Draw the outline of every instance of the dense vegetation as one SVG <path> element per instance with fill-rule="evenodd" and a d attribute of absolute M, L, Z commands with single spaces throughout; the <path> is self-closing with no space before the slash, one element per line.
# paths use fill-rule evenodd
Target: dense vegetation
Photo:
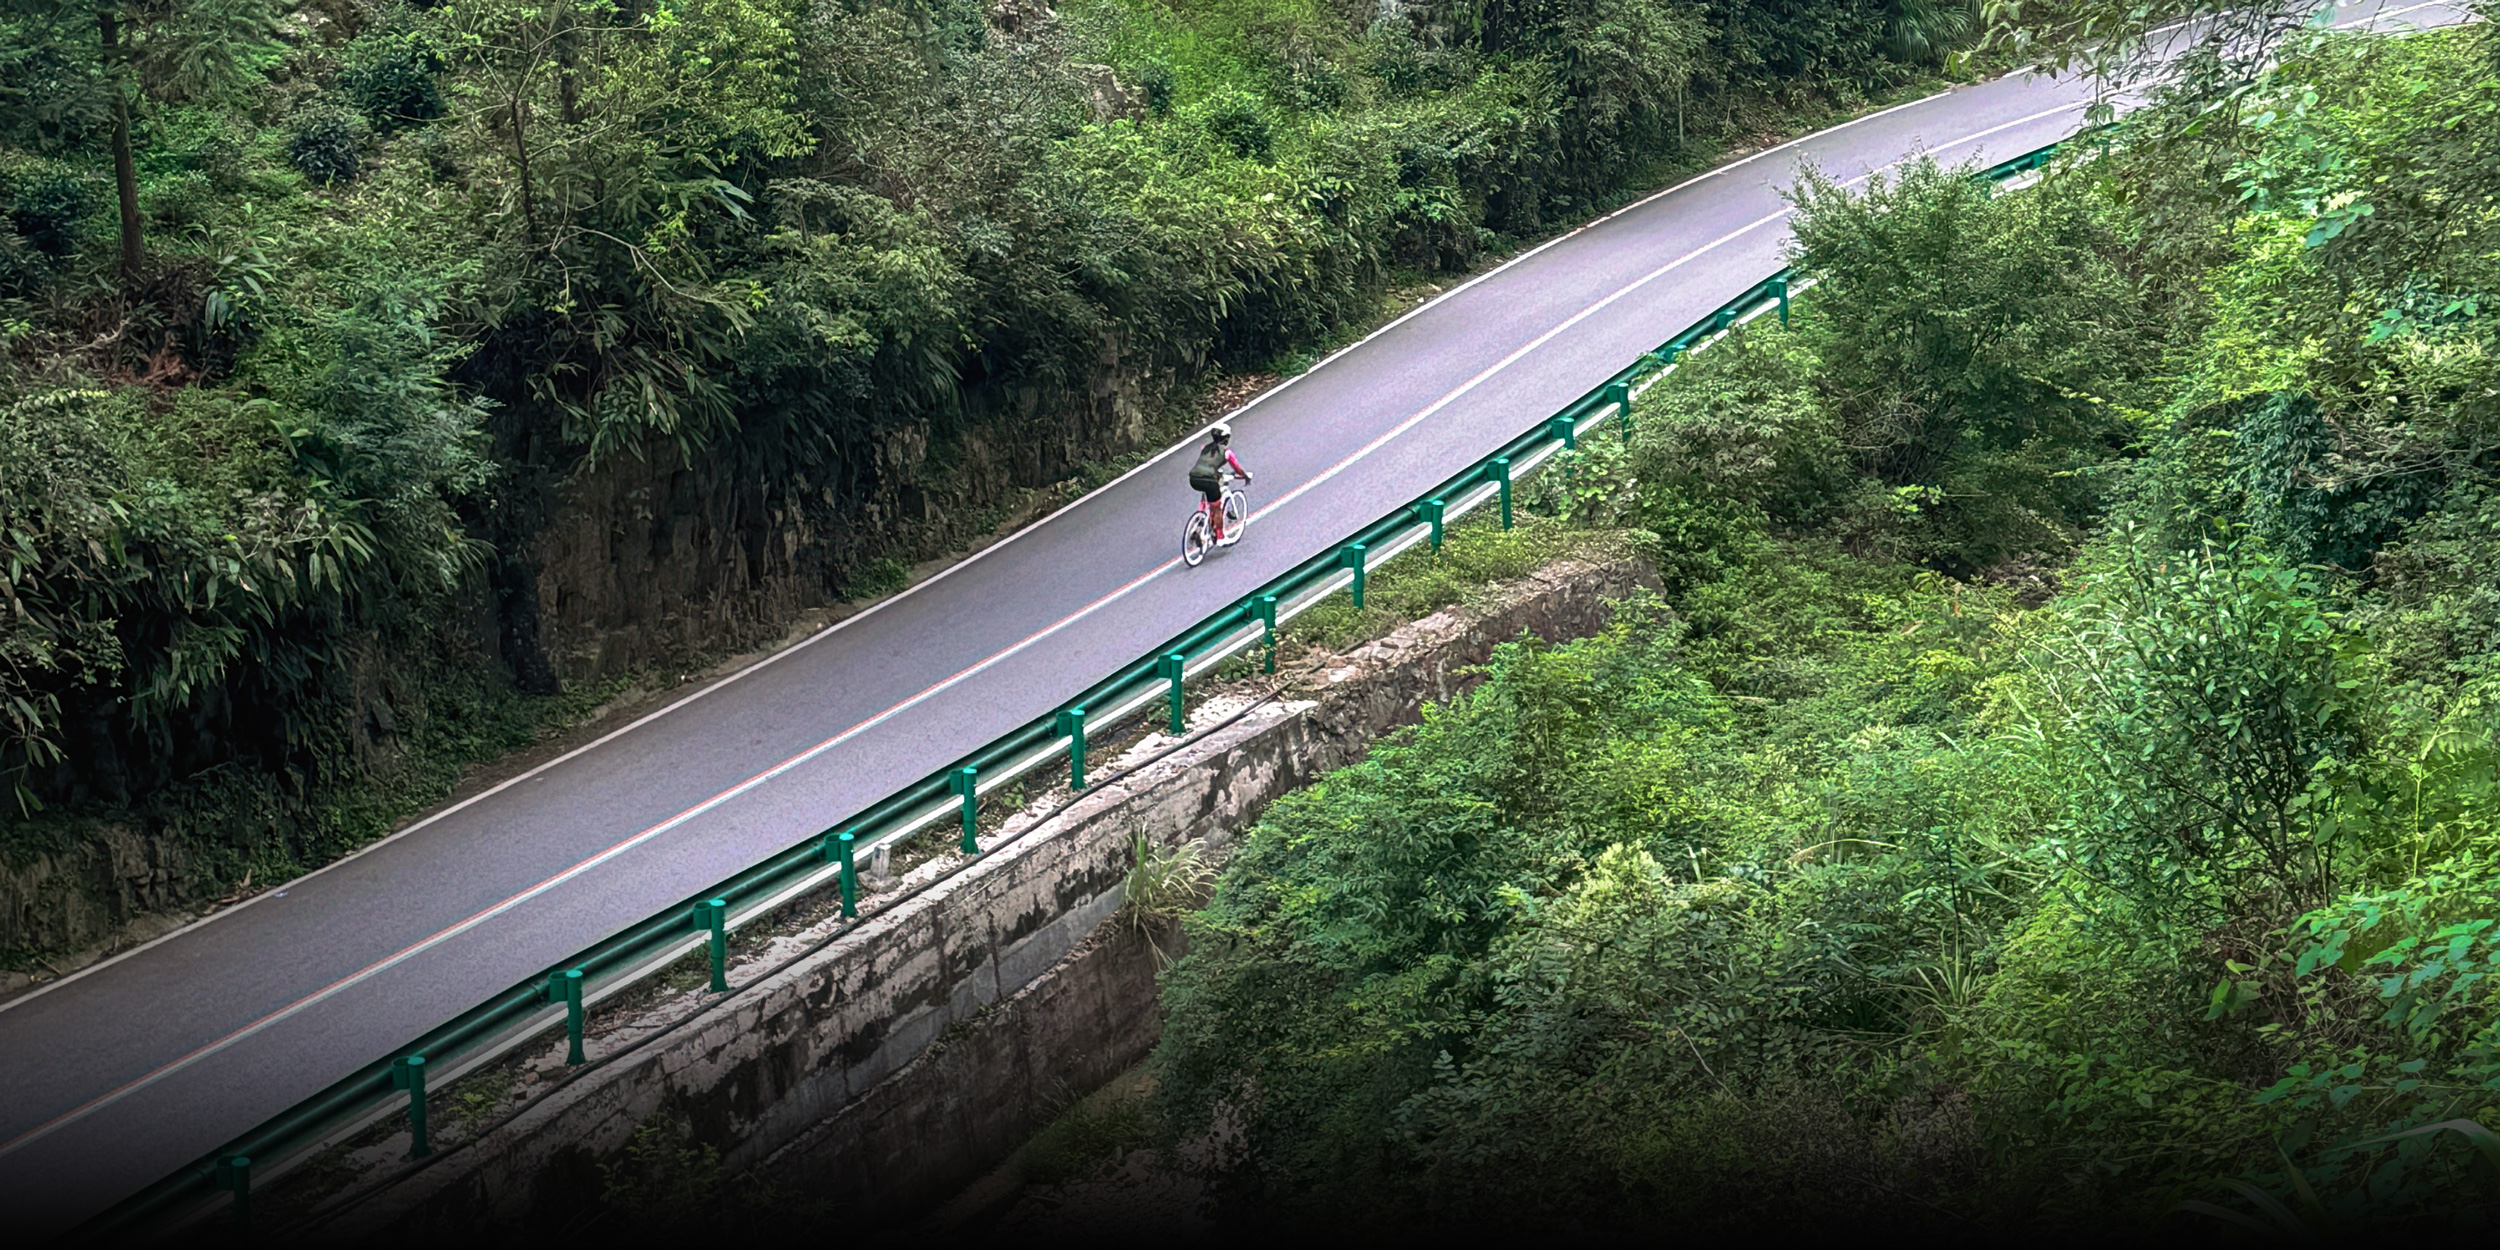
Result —
<path fill-rule="evenodd" d="M 17 0 L 0 17 L 0 536 L 9 567 L 0 631 L 0 758 L 12 852 L 74 840 L 85 815 L 195 835 L 230 879 L 257 861 L 265 878 L 366 836 L 441 784 L 457 761 L 524 739 L 559 674 L 538 631 L 542 586 L 529 545 L 580 473 L 641 457 L 661 494 L 712 481 L 743 549 L 761 553 L 808 534 L 820 599 L 857 587 L 920 488 L 978 492 L 966 475 L 1051 482 L 1137 438 L 1085 404 L 1106 371 L 1151 382 L 1288 358 L 1370 318 L 1392 271 L 1445 269 L 1582 216 L 1668 167 L 1928 73 L 1971 21 L 1964 9 L 1863 0 L 1465 0 L 1377 7 L 1365 0 L 1074 0 L 1055 12 L 1032 0 Z M 965 470 L 967 439 L 985 425 L 1010 452 Z M 619 524 L 663 525 L 636 502 Z"/>
<path fill-rule="evenodd" d="M 2500 714 L 2500 346 L 2488 307 L 2500 273 L 2500 40 L 2486 27 L 2400 40 L 2303 36 L 2253 81 L 2195 77 L 2034 190 L 1996 196 L 1931 165 L 1853 195 L 1811 182 L 1799 193 L 1797 264 L 1820 280 L 1789 331 L 1758 321 L 1645 395 L 1629 451 L 1593 444 L 1575 470 L 1656 537 L 1667 589 L 1594 640 L 1501 652 L 1481 689 L 1272 811 L 1241 845 L 1167 981 L 1160 1096 L 1171 1132 L 1239 1129 L 1249 1161 L 1229 1178 L 1236 1212 L 1384 1224 L 2061 1230 L 2079 1235 L 2178 1220 L 2186 1232 L 2487 1228 L 2500 1196 Z"/>

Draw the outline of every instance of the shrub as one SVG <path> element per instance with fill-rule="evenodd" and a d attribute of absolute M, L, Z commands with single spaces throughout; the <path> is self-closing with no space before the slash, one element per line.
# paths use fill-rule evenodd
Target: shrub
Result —
<path fill-rule="evenodd" d="M 1229 91 L 1208 101 L 1204 124 L 1209 133 L 1232 148 L 1235 153 L 1246 158 L 1265 161 L 1272 155 L 1273 129 L 1266 115 L 1263 101 L 1258 96 L 1242 91 Z"/>
<path fill-rule="evenodd" d="M 55 259 L 67 256 L 76 250 L 78 228 L 96 206 L 96 198 L 85 180 L 66 174 L 53 174 L 28 182 L 16 195 L 9 214 L 16 230 L 34 250 Z"/>
<path fill-rule="evenodd" d="M 1156 117 L 1168 116 L 1172 108 L 1175 87 L 1174 72 L 1169 64 L 1155 60 L 1143 66 L 1139 72 L 1139 81 L 1149 111 Z"/>
<path fill-rule="evenodd" d="M 323 110 L 310 113 L 298 122 L 289 145 L 290 159 L 306 177 L 317 184 L 332 185 L 352 180 L 361 168 L 357 120 L 345 110 Z"/>
<path fill-rule="evenodd" d="M 434 120 L 445 112 L 437 77 L 444 63 L 432 38 L 419 30 L 393 29 L 368 33 L 350 44 L 339 80 L 342 92 L 375 126 L 387 129 Z"/>
<path fill-rule="evenodd" d="M 46 267 L 39 255 L 30 248 L 22 237 L 14 233 L 0 233 L 0 296 L 11 296 L 26 293 L 38 282 Z"/>
<path fill-rule="evenodd" d="M 846 581 L 844 588 L 846 599 L 857 601 L 881 598 L 904 589 L 909 583 L 909 569 L 901 562 L 891 557 L 880 557 L 865 564 Z"/>
<path fill-rule="evenodd" d="M 2099 482 L 2088 470 L 2117 452 L 2125 431 L 2111 396 L 2128 397 L 2176 329 L 2159 318 L 2133 315 L 2154 292 L 2134 286 L 2118 261 L 2114 217 L 2086 178 L 2060 178 L 2022 195 L 1994 196 L 1963 169 L 1920 160 L 1893 179 L 1878 175 L 1858 195 L 1812 173 L 1798 184 L 1795 255 L 1800 273 L 1822 280 L 1808 308 L 1820 353 L 1821 386 L 1838 420 L 1837 437 L 1869 477 L 1900 494 L 1913 544 L 1902 553 L 1965 572 L 2027 552 L 2068 550 L 2099 505 Z"/>

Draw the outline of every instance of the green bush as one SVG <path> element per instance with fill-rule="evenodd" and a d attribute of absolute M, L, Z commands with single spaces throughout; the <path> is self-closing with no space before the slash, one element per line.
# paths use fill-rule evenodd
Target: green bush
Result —
<path fill-rule="evenodd" d="M 1166 980 L 1158 1063 L 1167 1133 L 1240 1127 L 1249 1156 L 1231 1191 L 1272 1212 L 1407 1233 L 1535 1229 L 2106 1234 L 2220 1221 L 2302 1235 L 2450 1235 L 2491 1221 L 2500 1106 L 2500 685 L 2490 364 L 2500 348 L 2484 311 L 2494 223 L 2453 208 L 2488 193 L 2493 131 L 2440 120 L 2500 116 L 2487 28 L 2397 40 L 2318 39 L 2251 84 L 2189 86 L 2121 131 L 2118 149 L 2029 191 L 1992 196 L 1932 165 L 1853 193 L 1809 181 L 1799 217 L 1800 267 L 1821 279 L 1785 331 L 1763 321 L 1689 359 L 1639 401 L 1630 453 L 1603 439 L 1550 467 L 1530 501 L 1559 517 L 1632 511 L 1655 534 L 1673 614 L 1639 599 L 1598 639 L 1498 651 L 1478 688 L 1273 808 L 1244 839 Z M 2178 170 L 2232 171 L 2219 195 Z"/>
<path fill-rule="evenodd" d="M 1174 104 L 1175 80 L 1174 71 L 1168 63 L 1159 60 L 1146 63 L 1139 72 L 1139 82 L 1149 113 L 1158 118 L 1168 116 Z"/>
<path fill-rule="evenodd" d="M 34 177 L 19 187 L 13 198 L 9 212 L 16 231 L 33 250 L 50 258 L 63 258 L 78 250 L 80 229 L 99 204 L 87 180 L 70 174 L 56 173 Z"/>
<path fill-rule="evenodd" d="M 388 129 L 431 121 L 443 115 L 445 106 L 438 80 L 444 62 L 434 39 L 424 31 L 396 24 L 364 34 L 349 45 L 339 79 L 341 91 L 377 128 Z"/>
<path fill-rule="evenodd" d="M 870 562 L 857 571 L 845 585 L 846 598 L 853 600 L 867 600 L 881 598 L 904 589 L 909 583 L 909 571 L 901 562 L 890 557 L 884 557 Z"/>
<path fill-rule="evenodd" d="M 1812 175 L 1799 184 L 1794 251 L 1800 274 L 1817 279 L 1804 330 L 1815 342 L 1820 387 L 1856 469 L 1890 488 L 1911 488 L 1914 523 L 1902 527 L 1906 555 L 1967 572 L 2025 552 L 2067 552 L 2101 503 L 2093 467 L 2114 458 L 2128 437 L 2119 410 L 2178 329 L 2161 317 L 2129 313 L 2148 298 L 2120 267 L 2117 214 L 2084 179 L 2059 179 L 2023 195 L 1996 196 L 1969 175 L 1922 159 L 1891 180 L 1878 174 L 1859 195 Z"/>
<path fill-rule="evenodd" d="M 37 253 L 27 245 L 21 237 L 12 233 L 0 233 L 0 298 L 28 294 L 41 278 L 46 267 Z"/>
<path fill-rule="evenodd" d="M 360 125 L 353 115 L 340 109 L 315 109 L 298 118 L 288 145 L 289 159 L 312 183 L 328 186 L 354 180 L 362 165 Z"/>
<path fill-rule="evenodd" d="M 1212 97 L 1202 105 L 1204 126 L 1211 135 L 1228 146 L 1236 155 L 1264 162 L 1271 157 L 1274 133 L 1263 101 L 1253 93 L 1232 91 Z"/>

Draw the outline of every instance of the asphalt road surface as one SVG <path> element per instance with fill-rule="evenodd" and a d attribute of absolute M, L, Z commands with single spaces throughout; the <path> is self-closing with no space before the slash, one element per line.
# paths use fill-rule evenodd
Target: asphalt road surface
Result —
<path fill-rule="evenodd" d="M 1444 295 L 1234 415 L 1237 452 L 1256 473 L 1254 523 L 1243 542 L 1192 570 L 1177 564 L 1179 529 L 1193 503 L 1181 447 L 918 587 L 548 765 L 435 815 L 353 857 L 0 1007 L 0 1208 L 21 1237 L 62 1231 L 523 978 L 822 829 L 1033 717 L 1472 462 L 1778 267 L 1788 231 L 1780 190 L 1804 163 L 1855 180 L 1923 151 L 1949 162 L 2003 160 L 2076 130 L 2091 92 L 2080 82 L 2013 76 L 1889 109 L 1723 167 L 1550 242 Z M 2464 21 L 2463 4 L 2367 0 L 2343 11 L 2343 25 Z"/>

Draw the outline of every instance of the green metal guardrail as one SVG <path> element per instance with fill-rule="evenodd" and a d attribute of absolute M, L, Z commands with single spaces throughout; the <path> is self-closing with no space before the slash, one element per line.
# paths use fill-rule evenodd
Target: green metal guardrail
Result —
<path fill-rule="evenodd" d="M 581 1063 L 585 1007 L 708 945 L 712 992 L 725 992 L 726 933 L 829 884 L 838 886 L 844 916 L 856 916 L 857 856 L 958 815 L 961 850 L 976 855 L 979 796 L 1065 754 L 1073 789 L 1084 789 L 1087 733 L 1107 731 L 1162 702 L 1173 735 L 1185 732 L 1185 680 L 1252 646 L 1265 643 L 1272 672 L 1276 631 L 1283 622 L 1342 588 L 1362 605 L 1367 572 L 1420 542 L 1438 549 L 1446 525 L 1487 502 L 1497 502 L 1505 529 L 1513 524 L 1512 484 L 1611 418 L 1628 441 L 1632 394 L 1672 369 L 1680 357 L 1749 319 L 1774 311 L 1787 321 L 1792 274 L 1785 268 L 1736 297 L 1490 455 L 1175 638 L 1067 704 L 862 811 L 846 822 L 638 923 L 464 1013 L 93 1218 L 73 1235 L 122 1236 L 186 1222 L 224 1201 L 246 1218 L 255 1174 L 266 1180 L 314 1152 L 405 1110 L 412 1130 L 411 1159 L 432 1153 L 426 1126 L 427 1085 L 442 1085 L 561 1025 L 569 1033 L 569 1062 Z M 2042 168 L 2071 138 L 1984 170 L 1977 176 L 1995 184 Z"/>

